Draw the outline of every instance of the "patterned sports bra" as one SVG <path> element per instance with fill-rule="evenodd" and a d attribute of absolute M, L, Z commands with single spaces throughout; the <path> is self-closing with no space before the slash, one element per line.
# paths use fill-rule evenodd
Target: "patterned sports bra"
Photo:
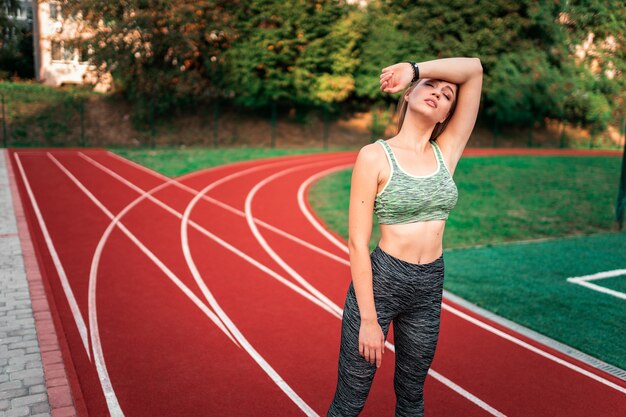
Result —
<path fill-rule="evenodd" d="M 400 167 L 388 143 L 382 139 L 375 141 L 383 146 L 390 166 L 390 175 L 383 189 L 375 196 L 374 209 L 380 224 L 402 224 L 428 220 L 447 219 L 450 211 L 454 208 L 458 199 L 458 191 L 455 183 L 445 163 L 441 150 L 435 141 L 430 141 L 437 160 L 437 170 L 429 175 L 419 176 L 409 174 Z"/>

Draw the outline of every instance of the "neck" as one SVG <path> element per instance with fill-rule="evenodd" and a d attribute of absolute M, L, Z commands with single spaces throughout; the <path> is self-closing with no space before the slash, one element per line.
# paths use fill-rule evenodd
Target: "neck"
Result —
<path fill-rule="evenodd" d="M 400 131 L 396 136 L 400 142 L 406 146 L 414 149 L 418 152 L 425 152 L 429 146 L 429 140 L 434 129 L 435 125 L 431 122 L 422 117 L 416 117 L 412 112 L 408 111 L 407 112 Z"/>

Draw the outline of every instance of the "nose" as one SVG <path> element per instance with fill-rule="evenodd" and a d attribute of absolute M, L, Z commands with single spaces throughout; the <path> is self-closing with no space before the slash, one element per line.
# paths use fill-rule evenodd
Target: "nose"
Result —
<path fill-rule="evenodd" d="M 440 94 L 439 91 L 436 90 L 431 93 L 437 96 L 437 100 L 438 99 L 440 98 Z"/>

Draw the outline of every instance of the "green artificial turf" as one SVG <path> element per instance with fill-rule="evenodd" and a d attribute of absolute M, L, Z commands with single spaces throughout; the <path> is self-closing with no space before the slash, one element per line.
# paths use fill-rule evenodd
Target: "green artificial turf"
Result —
<path fill-rule="evenodd" d="M 622 299 L 567 282 L 568 277 L 626 268 L 626 232 L 612 232 L 621 157 L 561 156 L 500 156 L 496 157 L 466 157 L 461 160 L 454 175 L 459 189 L 459 201 L 447 221 L 444 239 L 446 270 L 445 289 L 477 305 L 626 370 L 626 346 L 623 342 L 626 319 L 626 303 Z M 322 149 L 276 149 L 242 148 L 235 149 L 177 148 L 132 150 L 119 148 L 112 151 L 171 177 L 200 169 L 232 162 L 283 155 L 318 152 Z M 334 230 L 347 239 L 348 211 L 351 168 L 324 177 L 311 186 L 309 200 L 316 213 Z M 618 291 L 626 292 L 626 275 L 593 282 Z M 375 215 L 371 243 L 372 250 L 380 236 Z"/>
<path fill-rule="evenodd" d="M 444 285 L 445 289 L 479 306 L 616 366 L 626 370 L 626 346 L 623 333 L 626 329 L 626 300 L 569 282 L 567 278 L 626 268 L 626 232 L 581 236 L 524 243 L 501 244 L 474 248 L 452 249 L 445 252 L 446 274 Z M 597 285 L 618 290 L 626 291 L 626 273 L 620 277 L 593 281 Z"/>
<path fill-rule="evenodd" d="M 626 300 L 567 282 L 566 278 L 626 268 L 626 232 L 615 232 L 615 207 L 621 162 L 621 157 L 565 156 L 499 156 L 495 157 L 468 157 L 461 160 L 454 175 L 459 189 L 459 201 L 447 220 L 444 236 L 446 275 L 444 286 L 447 290 L 481 307 L 621 368 L 626 370 L 626 347 L 623 337 L 626 326 Z M 348 169 L 322 178 L 312 186 L 309 196 L 312 206 L 327 225 L 347 239 L 350 181 L 352 170 Z M 626 293 L 626 275 L 593 283 Z M 370 249 L 374 248 L 380 237 L 379 227 L 375 217 Z"/>
<path fill-rule="evenodd" d="M 173 148 L 146 149 L 108 148 L 117 154 L 170 177 L 174 177 L 205 168 L 217 166 L 234 162 L 273 157 L 277 156 L 342 151 L 349 148 L 332 148 L 328 150 L 317 148 L 284 149 L 276 148 L 217 148 L 219 149 L 197 147 L 181 148 L 171 147 Z"/>
<path fill-rule="evenodd" d="M 495 157 L 466 157 L 461 159 L 454 176 L 459 192 L 458 203 L 447 219 L 443 242 L 444 248 L 471 247 L 482 244 L 612 231 L 615 225 L 615 206 L 619 181 L 621 157 L 614 156 L 499 156 Z M 309 194 L 311 205 L 331 228 L 347 239 L 350 184 L 352 169 L 347 169 L 322 178 L 313 185 Z M 374 215 L 374 225 L 369 248 L 373 249 L 380 238 L 378 223 Z"/>

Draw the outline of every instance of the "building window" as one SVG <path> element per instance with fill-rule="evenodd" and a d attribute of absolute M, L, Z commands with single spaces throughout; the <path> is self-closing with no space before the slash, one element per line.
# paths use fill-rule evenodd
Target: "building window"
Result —
<path fill-rule="evenodd" d="M 51 44 L 51 54 L 52 60 L 62 60 L 62 47 L 61 42 L 57 41 L 52 41 Z"/>
<path fill-rule="evenodd" d="M 78 49 L 79 53 L 79 62 L 84 63 L 88 63 L 89 57 L 89 48 L 88 48 L 84 46 L 80 46 Z"/>
<path fill-rule="evenodd" d="M 50 18 L 53 20 L 61 20 L 62 18 L 61 4 L 55 2 L 51 2 L 50 5 Z"/>
<path fill-rule="evenodd" d="M 74 60 L 74 55 L 75 49 L 73 45 L 69 44 L 65 44 L 63 47 L 63 59 L 66 61 L 70 61 Z"/>
<path fill-rule="evenodd" d="M 75 41 L 67 40 L 62 41 L 51 41 L 51 57 L 53 61 L 60 61 L 65 62 L 74 61 L 74 62 L 78 61 L 82 63 L 86 63 L 87 59 L 87 54 L 82 52 L 80 48 L 76 46 Z"/>

